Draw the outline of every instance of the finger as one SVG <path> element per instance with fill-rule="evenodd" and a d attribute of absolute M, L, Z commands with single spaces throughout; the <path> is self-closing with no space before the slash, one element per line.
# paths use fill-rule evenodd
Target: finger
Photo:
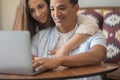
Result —
<path fill-rule="evenodd" d="M 39 61 L 41 60 L 34 62 L 32 65 L 33 67 L 37 67 L 43 64 L 43 61 Z"/>
<path fill-rule="evenodd" d="M 48 54 L 55 54 L 55 51 L 53 50 L 51 51 L 49 51 Z"/>
<path fill-rule="evenodd" d="M 35 57 L 35 60 L 39 60 L 43 58 L 40 57 Z"/>
<path fill-rule="evenodd" d="M 35 60 L 39 59 L 39 57 L 35 57 Z"/>
<path fill-rule="evenodd" d="M 35 68 L 35 70 L 36 72 L 47 69 L 42 65 L 41 65 Z"/>
<path fill-rule="evenodd" d="M 32 65 L 34 68 L 40 65 L 38 62 L 33 63 Z"/>
<path fill-rule="evenodd" d="M 37 57 L 35 57 L 33 61 L 32 59 L 32 63 L 36 62 L 42 59 L 43 58 Z"/>

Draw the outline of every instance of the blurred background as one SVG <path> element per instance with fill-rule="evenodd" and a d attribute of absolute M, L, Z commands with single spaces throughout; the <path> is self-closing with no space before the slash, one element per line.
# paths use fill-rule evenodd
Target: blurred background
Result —
<path fill-rule="evenodd" d="M 15 16 L 16 12 L 16 8 L 19 3 L 19 0 L 0 0 L 0 30 L 12 30 L 12 28 Z M 102 7 L 100 6 L 104 7 L 108 6 L 107 7 L 113 6 L 117 6 L 118 7 L 119 6 L 120 8 L 120 0 L 79 0 L 79 3 L 80 7 L 100 7 L 98 6 Z"/>

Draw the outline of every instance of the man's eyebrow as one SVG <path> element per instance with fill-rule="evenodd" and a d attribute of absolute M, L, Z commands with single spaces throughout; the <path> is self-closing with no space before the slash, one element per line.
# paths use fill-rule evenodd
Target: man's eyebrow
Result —
<path fill-rule="evenodd" d="M 65 7 L 65 5 L 60 5 L 57 7 Z M 54 6 L 50 6 L 50 8 L 54 8 Z"/>
<path fill-rule="evenodd" d="M 58 7 L 65 7 L 65 5 L 61 5 Z"/>

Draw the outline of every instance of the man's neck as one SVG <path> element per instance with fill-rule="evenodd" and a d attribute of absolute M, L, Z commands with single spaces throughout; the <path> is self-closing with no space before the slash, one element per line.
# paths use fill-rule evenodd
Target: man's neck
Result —
<path fill-rule="evenodd" d="M 74 24 L 72 24 L 64 26 L 57 27 L 57 30 L 61 33 L 67 33 L 71 31 L 75 28 L 76 24 L 75 22 Z"/>

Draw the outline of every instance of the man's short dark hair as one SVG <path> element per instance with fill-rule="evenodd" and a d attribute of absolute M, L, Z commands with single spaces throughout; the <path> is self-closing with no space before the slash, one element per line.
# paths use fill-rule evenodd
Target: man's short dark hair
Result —
<path fill-rule="evenodd" d="M 73 6 L 77 4 L 78 4 L 78 0 L 69 0 L 70 2 Z"/>

